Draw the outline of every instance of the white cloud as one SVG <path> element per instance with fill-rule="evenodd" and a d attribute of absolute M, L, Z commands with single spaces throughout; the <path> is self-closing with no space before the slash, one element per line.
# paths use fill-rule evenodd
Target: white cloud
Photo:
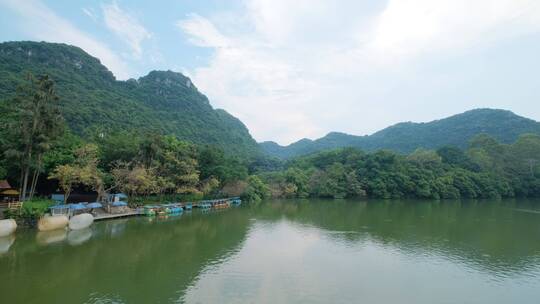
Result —
<path fill-rule="evenodd" d="M 0 4 L 10 9 L 22 17 L 22 21 L 21 26 L 28 34 L 38 40 L 43 40 L 51 42 L 58 42 L 70 44 L 80 47 L 93 56 L 97 57 L 106 66 L 120 79 L 128 79 L 131 73 L 126 64 L 110 49 L 104 44 L 95 39 L 89 35 L 79 30 L 69 22 L 55 14 L 52 10 L 37 0 L 20 1 L 14 0 L 1 0 Z"/>
<path fill-rule="evenodd" d="M 413 53 L 426 52 L 441 49 L 463 48 L 472 44 L 481 43 L 522 32 L 527 32 L 538 29 L 540 25 L 540 2 L 533 0 L 454 0 L 450 1 L 416 0 L 390 0 L 387 6 L 381 14 L 377 23 L 372 44 L 378 51 L 385 51 L 393 53 Z"/>
<path fill-rule="evenodd" d="M 417 111 L 426 115 L 402 117 L 407 106 L 427 107 L 423 100 L 405 105 L 404 101 L 392 100 L 400 97 L 400 90 L 409 92 L 420 85 L 413 80 L 432 86 L 431 90 L 447 90 L 448 84 L 427 74 L 415 74 L 416 62 L 438 54 L 442 60 L 454 53 L 465 52 L 472 46 L 486 46 L 493 42 L 523 34 L 536 33 L 540 30 L 540 2 L 535 0 L 390 0 L 382 8 L 380 2 L 303 0 L 296 1 L 277 0 L 251 0 L 245 2 L 244 11 L 236 13 L 236 18 L 212 19 L 193 14 L 177 23 L 195 46 L 213 48 L 214 53 L 207 65 L 191 70 L 190 75 L 203 92 L 208 94 L 213 103 L 228 110 L 245 122 L 257 140 L 277 139 L 280 143 L 288 143 L 303 137 L 319 137 L 332 130 L 346 131 L 353 133 L 367 133 L 401 120 L 433 118 L 433 113 L 440 114 L 440 107 L 434 102 L 429 113 Z M 427 93 L 415 92 L 409 96 L 432 98 Z M 456 102 L 446 108 L 452 111 L 461 111 Z M 461 107 L 467 106 L 464 98 Z"/>
<path fill-rule="evenodd" d="M 98 21 L 98 17 L 94 10 L 91 8 L 82 8 L 83 13 L 88 16 L 88 17 L 92 19 L 92 21 L 96 22 Z"/>
<path fill-rule="evenodd" d="M 226 47 L 230 44 L 227 38 L 220 33 L 214 26 L 213 24 L 206 19 L 196 14 L 190 14 L 187 19 L 181 20 L 176 23 L 177 27 L 182 30 L 186 33 L 190 35 L 190 42 L 197 46 L 206 47 Z"/>
<path fill-rule="evenodd" d="M 150 39 L 152 35 L 136 18 L 120 8 L 116 2 L 112 2 L 111 4 L 101 5 L 106 26 L 130 47 L 132 51 L 132 56 L 137 59 L 141 58 L 143 51 L 142 44 L 144 40 Z"/>

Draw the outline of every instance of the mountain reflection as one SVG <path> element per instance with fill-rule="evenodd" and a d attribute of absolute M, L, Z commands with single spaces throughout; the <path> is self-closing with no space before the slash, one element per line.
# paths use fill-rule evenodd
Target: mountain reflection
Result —
<path fill-rule="evenodd" d="M 407 277 L 406 270 L 427 265 L 436 269 L 441 264 L 449 265 L 444 271 L 459 273 L 460 269 L 479 272 L 491 280 L 523 276 L 537 277 L 540 263 L 540 218 L 538 201 L 470 201 L 466 202 L 306 200 L 287 200 L 248 205 L 219 212 L 185 214 L 173 217 L 135 218 L 95 223 L 90 229 L 79 231 L 55 231 L 44 233 L 20 230 L 15 236 L 0 241 L 0 295 L 10 303 L 134 303 L 206 302 L 256 302 L 269 292 L 276 293 L 277 298 L 287 302 L 296 300 L 314 302 L 333 301 L 332 292 L 343 292 L 343 301 L 355 299 L 358 289 L 347 284 L 358 281 L 375 283 L 385 277 L 374 272 L 391 265 L 402 270 L 395 275 Z M 336 273 L 342 276 L 339 286 L 327 280 Z M 356 265 L 362 272 L 353 271 L 346 265 Z"/>
<path fill-rule="evenodd" d="M 370 240 L 384 246 L 392 246 L 407 254 L 416 255 L 439 255 L 465 263 L 471 263 L 485 270 L 498 272 L 520 272 L 536 266 L 540 259 L 540 212 L 540 202 L 531 200 L 479 201 L 405 201 L 384 200 L 356 201 L 338 200 L 334 201 L 314 200 L 298 200 L 293 202 L 289 201 L 276 201 L 275 203 L 257 205 L 259 218 L 267 220 L 275 220 L 279 218 L 285 218 L 290 221 L 319 228 L 327 237 L 337 241 L 355 243 Z"/>

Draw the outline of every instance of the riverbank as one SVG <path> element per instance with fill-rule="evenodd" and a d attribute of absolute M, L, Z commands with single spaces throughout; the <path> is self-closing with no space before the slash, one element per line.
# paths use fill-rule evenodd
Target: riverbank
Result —
<path fill-rule="evenodd" d="M 241 204 L 241 199 L 237 197 L 191 202 L 156 204 L 149 204 L 139 207 L 132 208 L 123 203 L 119 206 L 96 204 L 101 207 L 95 208 L 96 203 L 88 204 L 81 203 L 61 205 L 56 205 L 50 200 L 38 200 L 25 202 L 19 209 L 15 210 L 9 209 L 2 212 L 8 219 L 12 219 L 16 221 L 18 227 L 23 228 L 32 228 L 37 227 L 40 231 L 46 226 L 55 221 L 58 217 L 64 217 L 63 223 L 54 229 L 65 229 L 68 224 L 71 225 L 71 218 L 77 215 L 82 215 L 86 214 L 90 219 L 89 226 L 94 221 L 108 220 L 136 216 L 160 216 L 191 211 L 193 207 L 205 210 L 214 209 L 224 209 Z M 87 209 L 83 208 L 88 205 Z"/>

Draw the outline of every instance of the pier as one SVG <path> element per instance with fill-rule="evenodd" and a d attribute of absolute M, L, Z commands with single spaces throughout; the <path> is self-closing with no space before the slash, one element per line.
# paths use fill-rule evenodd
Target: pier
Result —
<path fill-rule="evenodd" d="M 122 218 L 136 216 L 142 215 L 142 213 L 140 209 L 136 209 L 131 211 L 120 213 L 115 213 L 117 214 L 111 213 L 98 213 L 94 215 L 94 221 L 97 221 L 111 219 Z"/>

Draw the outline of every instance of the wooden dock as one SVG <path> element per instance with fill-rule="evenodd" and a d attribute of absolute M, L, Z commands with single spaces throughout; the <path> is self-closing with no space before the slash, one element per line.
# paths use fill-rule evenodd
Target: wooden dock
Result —
<path fill-rule="evenodd" d="M 94 221 L 96 221 L 108 219 L 122 218 L 126 217 L 137 216 L 143 214 L 138 210 L 134 210 L 128 212 L 113 214 L 105 213 L 99 214 L 94 216 Z"/>

